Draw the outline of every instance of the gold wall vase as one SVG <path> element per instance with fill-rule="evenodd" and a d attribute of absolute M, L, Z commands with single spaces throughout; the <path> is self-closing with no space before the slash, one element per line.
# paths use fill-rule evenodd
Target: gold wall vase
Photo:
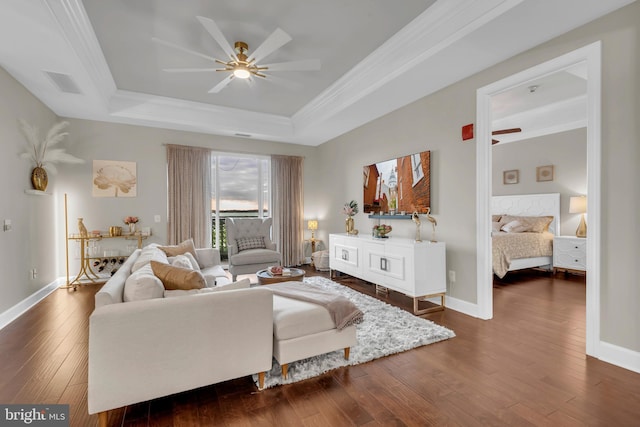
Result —
<path fill-rule="evenodd" d="M 36 166 L 32 171 L 31 175 L 31 179 L 32 185 L 35 190 L 44 191 L 46 190 L 48 183 L 48 176 L 46 170 L 40 166 Z"/>

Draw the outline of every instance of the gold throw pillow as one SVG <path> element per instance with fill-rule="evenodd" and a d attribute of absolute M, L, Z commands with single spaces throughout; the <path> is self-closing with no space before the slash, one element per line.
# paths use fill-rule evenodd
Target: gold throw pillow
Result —
<path fill-rule="evenodd" d="M 188 252 L 191 253 L 197 260 L 197 256 L 194 243 L 192 238 L 184 241 L 177 245 L 167 246 L 158 246 L 168 257 L 172 257 L 184 254 Z"/>
<path fill-rule="evenodd" d="M 180 290 L 201 289 L 206 286 L 206 282 L 204 276 L 198 271 L 174 266 L 155 261 L 150 261 L 151 267 L 155 276 L 161 280 L 166 290 Z"/>

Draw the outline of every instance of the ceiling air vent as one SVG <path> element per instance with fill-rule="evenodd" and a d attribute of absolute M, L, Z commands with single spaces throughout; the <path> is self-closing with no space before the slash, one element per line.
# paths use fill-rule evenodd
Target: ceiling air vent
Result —
<path fill-rule="evenodd" d="M 253 136 L 249 134 L 239 133 L 235 133 L 235 136 L 241 137 L 250 138 Z"/>
<path fill-rule="evenodd" d="M 43 72 L 50 78 L 53 83 L 61 92 L 75 94 L 82 94 L 82 92 L 76 83 L 70 75 L 55 72 L 47 71 Z"/>

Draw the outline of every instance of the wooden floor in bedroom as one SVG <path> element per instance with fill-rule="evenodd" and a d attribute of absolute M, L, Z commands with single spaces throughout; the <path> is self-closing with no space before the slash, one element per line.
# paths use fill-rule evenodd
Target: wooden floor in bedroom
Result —
<path fill-rule="evenodd" d="M 449 310 L 424 316 L 455 331 L 455 338 L 356 366 L 338 369 L 311 380 L 258 392 L 248 377 L 110 411 L 109 426 L 419 426 L 433 425 L 586 426 L 637 426 L 640 419 L 640 375 L 585 356 L 585 277 L 529 271 L 511 274 L 494 285 L 494 320 L 483 321 Z M 59 289 L 0 332 L 0 403 L 70 403 L 71 426 L 97 425 L 97 417 L 87 415 L 87 357 L 88 317 L 93 308 L 93 296 L 99 286 L 86 286 L 74 293 Z M 355 279 L 343 277 L 335 280 L 374 296 L 374 286 Z M 410 309 L 410 299 L 392 292 L 387 301 Z"/>

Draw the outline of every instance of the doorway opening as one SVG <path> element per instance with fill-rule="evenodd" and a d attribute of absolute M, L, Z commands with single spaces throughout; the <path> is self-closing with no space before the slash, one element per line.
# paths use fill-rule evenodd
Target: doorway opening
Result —
<path fill-rule="evenodd" d="M 478 318 L 487 319 L 493 318 L 493 275 L 491 259 L 491 204 L 492 184 L 491 123 L 491 97 L 518 86 L 523 85 L 547 75 L 585 63 L 588 77 L 587 85 L 587 193 L 589 198 L 587 210 L 589 221 L 589 234 L 587 242 L 586 317 L 586 354 L 597 357 L 600 338 L 600 195 L 601 170 L 600 166 L 601 148 L 601 42 L 596 42 L 481 88 L 477 92 L 476 178 L 477 182 L 476 200 L 477 212 L 477 292 Z"/>

